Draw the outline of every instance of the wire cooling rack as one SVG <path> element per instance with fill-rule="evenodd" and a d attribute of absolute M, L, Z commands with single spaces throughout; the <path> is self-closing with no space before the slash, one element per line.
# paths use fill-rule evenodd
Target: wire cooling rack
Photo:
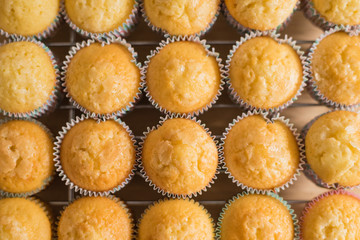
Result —
<path fill-rule="evenodd" d="M 114 195 L 123 200 L 129 207 L 136 223 L 141 214 L 149 204 L 163 197 L 152 189 L 137 172 L 135 176 L 128 185 Z M 194 199 L 206 207 L 216 222 L 222 208 L 231 197 L 242 191 L 222 171 L 210 189 Z M 198 117 L 212 132 L 219 140 L 225 129 L 232 120 L 242 113 L 239 106 L 231 102 L 225 90 L 217 103 L 208 111 Z M 155 126 L 160 119 L 161 113 L 150 105 L 144 94 L 140 101 L 131 112 L 125 115 L 122 119 L 130 128 L 138 140 L 147 127 Z M 225 63 L 226 57 L 233 44 L 240 39 L 241 34 L 227 24 L 221 14 L 214 26 L 203 38 L 218 52 Z M 316 116 L 327 111 L 327 108 L 318 104 L 306 92 L 291 106 L 280 114 L 287 117 L 300 130 L 309 121 Z M 298 216 L 305 203 L 326 190 L 316 186 L 305 177 L 301 175 L 297 181 L 287 189 L 280 192 L 281 196 L 291 204 Z M 50 205 L 56 217 L 61 210 L 79 195 L 65 185 L 58 177 L 49 185 L 50 186 L 36 196 Z M 150 51 L 156 47 L 163 38 L 160 34 L 153 33 L 140 18 L 138 26 L 126 41 L 132 44 L 138 54 L 138 60 L 143 63 Z M 285 32 L 297 40 L 305 52 L 311 44 L 322 32 L 303 17 L 301 12 L 296 12 Z M 85 39 L 78 35 L 63 22 L 55 36 L 45 42 L 50 48 L 61 63 L 72 45 Z M 51 129 L 52 133 L 56 136 L 61 127 L 76 116 L 80 116 L 82 114 L 77 110 L 64 98 L 57 111 L 38 119 Z"/>

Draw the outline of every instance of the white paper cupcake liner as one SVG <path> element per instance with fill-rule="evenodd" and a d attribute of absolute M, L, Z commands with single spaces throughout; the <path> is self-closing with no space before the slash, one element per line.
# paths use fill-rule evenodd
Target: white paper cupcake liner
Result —
<path fill-rule="evenodd" d="M 299 238 L 301 240 L 303 239 L 302 233 L 303 229 L 304 219 L 306 215 L 312 207 L 316 205 L 322 198 L 335 195 L 347 195 L 352 196 L 360 200 L 360 197 L 357 195 L 346 191 L 342 189 L 338 190 L 334 190 L 326 192 L 316 197 L 310 202 L 308 202 L 302 212 L 302 214 L 300 218 L 299 225 L 300 229 Z"/>
<path fill-rule="evenodd" d="M 321 179 L 312 169 L 307 161 L 306 155 L 305 153 L 304 162 L 304 172 L 305 176 L 318 186 L 323 188 L 332 189 L 347 189 L 360 188 L 360 184 L 355 186 L 343 186 L 337 183 L 331 184 L 329 184 L 321 180 Z M 317 120 L 321 117 L 332 112 L 337 111 L 337 109 L 336 109 L 329 111 L 318 116 L 313 119 L 303 127 L 301 133 L 303 141 L 303 145 L 306 154 L 305 142 L 306 136 L 310 128 L 315 122 Z M 358 113 L 360 112 L 353 110 L 355 109 L 346 109 L 346 111 L 356 112 Z"/>
<path fill-rule="evenodd" d="M 9 112 L 0 108 L 0 114 L 4 114 L 2 115 L 13 118 L 36 118 L 54 111 L 57 106 L 57 102 L 59 98 L 60 94 L 59 87 L 60 89 L 60 74 L 58 65 L 54 56 L 50 49 L 43 43 L 37 40 L 20 37 L 14 39 L 10 39 L 0 44 L 0 46 L 10 43 L 15 42 L 20 42 L 25 41 L 34 43 L 45 50 L 51 59 L 53 67 L 55 71 L 56 77 L 54 88 L 48 100 L 40 107 L 31 111 L 25 112 Z"/>
<path fill-rule="evenodd" d="M 342 104 L 334 101 L 328 98 L 319 90 L 313 75 L 312 62 L 313 56 L 319 44 L 323 39 L 332 34 L 338 32 L 344 32 L 350 35 L 351 36 L 358 36 L 359 34 L 359 30 L 354 30 L 348 27 L 347 28 L 341 27 L 336 27 L 338 26 L 335 27 L 330 29 L 324 33 L 317 39 L 316 39 L 309 50 L 306 65 L 308 73 L 308 86 L 312 97 L 320 103 L 332 108 L 337 108 L 344 109 L 355 108 L 360 106 L 360 103 L 355 104 L 351 105 Z M 347 93 L 342 93 L 345 94 Z"/>
<path fill-rule="evenodd" d="M 17 193 L 13 192 L 8 192 L 1 189 L 0 190 L 0 197 L 28 197 L 40 192 L 50 185 L 50 184 L 54 178 L 55 172 L 54 170 L 51 175 L 47 178 L 43 180 L 43 182 L 42 186 L 34 190 L 27 192 L 21 192 Z M 38 121 L 34 119 L 30 118 L 23 119 L 19 118 L 15 118 L 11 119 L 0 119 L 0 125 L 4 124 L 8 122 L 19 120 L 32 122 L 36 124 L 42 128 L 50 137 L 52 141 L 53 142 L 54 142 L 54 138 L 52 133 L 51 132 L 45 125 Z"/>
<path fill-rule="evenodd" d="M 96 120 L 99 122 L 104 121 L 108 121 L 105 119 L 91 118 L 91 116 L 82 114 L 81 116 L 71 120 L 71 121 L 66 123 L 66 124 L 59 133 L 59 134 L 56 138 L 54 150 L 54 159 L 55 169 L 59 176 L 61 180 L 65 182 L 65 185 L 84 196 L 108 196 L 109 194 L 113 194 L 123 188 L 128 184 L 135 174 L 136 166 L 136 160 L 132 169 L 126 179 L 117 185 L 117 186 L 110 190 L 104 191 L 93 191 L 83 188 L 79 186 L 73 182 L 71 180 L 66 174 L 62 167 L 60 155 L 62 141 L 69 130 L 77 124 L 85 120 L 90 119 Z M 128 126 L 118 118 L 111 119 L 115 121 L 119 124 L 124 128 L 129 135 L 133 144 L 135 150 L 136 152 L 136 143 L 135 138 L 132 132 Z"/>
<path fill-rule="evenodd" d="M 200 37 L 206 34 L 212 27 L 216 21 L 220 13 L 221 9 L 221 5 L 220 3 L 218 7 L 216 13 L 211 21 L 206 28 L 197 33 L 188 35 L 173 35 L 169 34 L 166 30 L 156 26 L 152 24 L 146 13 L 144 5 L 144 0 L 139 0 L 140 2 L 140 8 L 141 14 L 145 22 L 152 30 L 153 31 L 163 35 L 164 37 L 168 38 L 172 36 L 177 36 L 181 37 L 190 36 L 196 36 Z"/>
<path fill-rule="evenodd" d="M 279 34 L 274 31 L 265 31 L 263 32 L 257 31 L 245 34 L 245 37 L 241 37 L 236 43 L 230 51 L 229 56 L 228 54 L 225 67 L 226 75 L 226 81 L 230 98 L 236 103 L 240 104 L 242 108 L 250 110 L 254 110 L 267 111 L 271 113 L 274 112 L 278 112 L 286 108 L 295 102 L 301 94 L 304 89 L 306 85 L 306 82 L 308 78 L 308 72 L 306 62 L 306 58 L 303 51 L 302 51 L 300 46 L 296 45 L 296 41 L 284 34 L 284 38 L 280 38 L 280 34 Z M 301 60 L 302 66 L 303 79 L 302 83 L 297 92 L 290 100 L 280 106 L 276 107 L 268 108 L 261 108 L 253 106 L 247 102 L 242 99 L 236 92 L 231 83 L 230 74 L 229 74 L 231 62 L 233 56 L 236 51 L 242 44 L 251 39 L 258 37 L 262 37 L 263 36 L 267 36 L 272 38 L 276 41 L 281 44 L 287 44 L 293 48 L 296 52 Z"/>
<path fill-rule="evenodd" d="M 221 139 L 220 146 L 220 162 L 225 172 L 232 181 L 234 183 L 239 187 L 244 190 L 253 192 L 257 194 L 265 194 L 270 192 L 274 192 L 276 193 L 289 187 L 295 182 L 303 169 L 305 162 L 304 163 L 305 156 L 304 145 L 300 135 L 297 130 L 294 126 L 294 124 L 290 123 L 290 119 L 286 119 L 278 113 L 274 116 L 270 116 L 268 112 L 263 112 L 256 110 L 251 111 L 246 112 L 248 113 L 243 113 L 233 120 L 225 130 Z M 296 140 L 298 146 L 299 154 L 299 164 L 297 169 L 295 173 L 290 180 L 280 186 L 276 187 L 272 189 L 259 189 L 247 186 L 239 181 L 232 175 L 227 166 L 225 161 L 224 150 L 224 145 L 228 134 L 234 125 L 241 120 L 254 115 L 258 115 L 263 117 L 268 123 L 272 123 L 275 121 L 279 121 L 285 124 L 293 134 Z"/>
<path fill-rule="evenodd" d="M 205 187 L 198 191 L 188 194 L 178 194 L 172 193 L 161 188 L 156 185 L 150 178 L 147 174 L 142 163 L 142 152 L 144 143 L 149 133 L 153 131 L 158 129 L 166 120 L 171 119 L 178 118 L 187 119 L 193 121 L 201 126 L 204 130 L 213 140 L 217 147 L 218 155 L 220 154 L 219 149 L 218 142 L 212 134 L 208 128 L 206 128 L 205 124 L 202 124 L 201 121 L 192 116 L 184 114 L 174 114 L 170 115 L 166 115 L 165 117 L 161 117 L 159 123 L 151 128 L 147 126 L 147 131 L 143 132 L 143 136 L 141 137 L 137 151 L 137 162 L 140 172 L 146 183 L 156 191 L 164 196 L 166 195 L 169 198 L 184 198 L 182 199 L 196 197 L 209 189 L 214 182 L 216 180 L 221 168 L 219 164 L 215 172 L 213 177 L 209 183 Z"/>
<path fill-rule="evenodd" d="M 221 240 L 221 229 L 222 223 L 225 213 L 228 209 L 231 204 L 236 200 L 242 197 L 249 195 L 266 195 L 274 198 L 280 201 L 288 210 L 292 218 L 294 227 L 294 240 L 299 240 L 300 230 L 298 223 L 297 216 L 294 211 L 288 203 L 283 198 L 278 195 L 274 193 L 269 192 L 267 193 L 257 193 L 253 191 L 249 191 L 251 192 L 246 192 L 240 193 L 235 196 L 227 202 L 222 210 L 218 219 L 216 231 L 216 237 L 215 237 L 217 240 Z"/>
<path fill-rule="evenodd" d="M 225 3 L 226 2 L 222 2 L 222 7 L 224 15 L 228 23 L 234 28 L 241 32 L 257 31 L 256 29 L 252 29 L 244 26 L 239 23 L 230 13 Z M 270 30 L 272 30 L 278 32 L 284 30 L 289 23 L 294 13 L 299 9 L 300 5 L 300 0 L 299 0 L 294 8 L 292 13 L 287 17 L 285 21 L 276 27 Z"/>
<path fill-rule="evenodd" d="M 112 195 L 107 195 L 109 196 L 102 196 L 100 197 L 105 197 L 109 199 L 110 199 L 116 203 L 122 208 L 126 211 L 127 214 L 130 219 L 131 223 L 132 234 L 131 235 L 131 239 L 135 239 L 135 227 L 134 220 L 132 216 L 131 212 L 127 205 L 121 200 L 119 198 Z M 69 203 L 68 205 L 64 206 L 60 213 L 56 219 L 54 226 L 54 237 L 55 235 L 58 239 L 58 230 L 60 219 L 63 214 L 63 213 L 69 205 L 73 203 L 77 200 L 82 198 L 84 197 L 77 196 L 75 199 L 70 202 Z"/>
<path fill-rule="evenodd" d="M 155 101 L 148 89 L 146 81 L 146 76 L 149 64 L 152 58 L 156 55 L 167 45 L 171 43 L 183 41 L 193 42 L 198 43 L 202 45 L 206 51 L 208 56 L 215 57 L 218 64 L 219 69 L 220 73 L 220 85 L 216 95 L 208 104 L 200 109 L 191 112 L 185 113 L 192 116 L 202 114 L 212 107 L 220 97 L 223 90 L 224 89 L 226 74 L 222 60 L 220 57 L 219 53 L 215 52 L 215 49 L 206 43 L 206 40 L 200 40 L 199 37 L 193 36 L 180 36 L 176 37 L 167 38 L 166 40 L 162 40 L 159 45 L 156 49 L 151 51 L 150 55 L 148 55 L 141 72 L 141 84 L 145 94 L 151 104 L 157 109 L 167 115 L 174 114 L 185 114 L 183 113 L 172 112 L 163 107 Z"/>
<path fill-rule="evenodd" d="M 2 29 L 0 29 L 0 35 L 7 37 L 5 38 L 10 38 L 14 39 L 23 38 L 31 39 L 34 38 L 39 40 L 43 40 L 52 36 L 53 36 L 60 25 L 61 19 L 62 4 L 60 2 L 59 10 L 55 18 L 49 26 L 43 31 L 34 35 L 26 36 L 19 34 L 15 34 L 9 33 L 5 31 Z"/>
<path fill-rule="evenodd" d="M 310 20 L 313 24 L 319 27 L 324 30 L 327 30 L 334 27 L 338 26 L 344 28 L 359 29 L 360 25 L 345 25 L 337 24 L 327 21 L 314 7 L 312 0 L 302 0 L 302 7 L 304 14 L 304 16 Z"/>
<path fill-rule="evenodd" d="M 112 30 L 107 32 L 101 33 L 95 33 L 84 30 L 79 27 L 71 20 L 66 11 L 66 8 L 64 3 L 62 1 L 62 8 L 61 12 L 63 16 L 65 21 L 70 27 L 73 30 L 79 34 L 86 38 L 99 39 L 112 39 L 122 37 L 127 37 L 130 33 L 135 27 L 138 21 L 139 4 L 139 0 L 135 0 L 131 14 L 129 16 L 123 24 L 115 29 Z"/>
<path fill-rule="evenodd" d="M 160 199 L 156 201 L 149 205 L 141 215 L 136 225 L 135 235 L 138 239 L 139 237 L 139 230 L 140 224 L 143 218 L 151 208 L 163 202 L 175 200 L 176 199 L 167 198 L 163 198 L 165 199 Z M 205 211 L 207 216 L 210 218 L 212 223 L 213 229 L 215 229 L 215 225 L 214 220 L 211 216 L 211 215 L 205 207 L 201 204 L 193 199 L 187 198 L 183 199 L 186 200 L 195 204 L 199 206 Z"/>
<path fill-rule="evenodd" d="M 78 51 L 82 49 L 91 45 L 92 44 L 97 42 L 102 44 L 102 46 L 108 45 L 116 43 L 122 45 L 128 49 L 132 56 L 131 62 L 135 64 L 139 69 L 140 73 L 142 70 L 141 64 L 137 60 L 137 54 L 132 47 L 131 44 L 127 43 L 126 40 L 119 38 L 108 38 L 103 40 L 89 39 L 86 42 L 85 40 L 80 43 L 76 43 L 76 45 L 72 47 L 65 58 L 67 59 L 63 63 L 61 75 L 61 80 L 64 92 L 72 105 L 78 109 L 82 112 L 89 115 L 93 118 L 103 118 L 108 119 L 112 118 L 116 116 L 120 117 L 133 109 L 135 104 L 139 101 L 142 95 L 141 92 L 141 82 L 139 86 L 138 91 L 132 101 L 128 103 L 125 107 L 120 110 L 104 114 L 96 113 L 89 110 L 79 104 L 70 94 L 66 84 L 66 76 L 69 65 L 72 59 Z"/>

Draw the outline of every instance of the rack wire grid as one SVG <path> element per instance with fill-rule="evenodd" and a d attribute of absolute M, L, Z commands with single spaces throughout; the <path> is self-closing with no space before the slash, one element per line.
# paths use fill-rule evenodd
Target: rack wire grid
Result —
<path fill-rule="evenodd" d="M 129 184 L 115 194 L 127 204 L 131 211 L 136 224 L 141 214 L 149 204 L 164 197 L 153 190 L 153 189 L 143 180 L 138 171 Z M 222 171 L 210 189 L 194 199 L 206 207 L 216 223 L 220 212 L 228 200 L 242 190 L 231 181 L 226 174 Z M 230 122 L 244 111 L 230 100 L 225 89 L 217 103 L 208 111 L 198 117 L 212 132 L 218 140 Z M 138 141 L 147 127 L 156 125 L 163 115 L 151 105 L 144 96 L 131 112 L 127 113 L 122 119 L 134 133 Z M 242 35 L 230 26 L 221 14 L 212 29 L 203 37 L 219 53 L 224 64 L 228 53 L 232 46 Z M 327 107 L 320 105 L 315 101 L 304 91 L 302 95 L 293 105 L 280 113 L 285 116 L 300 130 L 304 125 L 316 116 L 328 111 Z M 297 181 L 286 190 L 281 191 L 279 195 L 289 202 L 299 217 L 304 204 L 319 194 L 328 190 L 318 187 L 302 174 Z M 49 204 L 53 210 L 55 217 L 59 215 L 60 211 L 79 195 L 69 188 L 56 176 L 51 185 L 35 196 Z M 323 31 L 314 26 L 298 11 L 294 15 L 290 23 L 282 34 L 287 34 L 295 39 L 305 52 L 314 40 L 320 36 Z M 152 31 L 140 18 L 137 26 L 127 39 L 133 46 L 138 54 L 138 60 L 143 63 L 150 51 L 154 49 L 164 37 Z M 69 28 L 66 23 L 62 22 L 60 28 L 53 37 L 45 41 L 61 64 L 72 45 L 85 40 Z M 50 128 L 55 137 L 61 127 L 76 116 L 80 116 L 81 112 L 77 111 L 64 96 L 59 108 L 52 113 L 39 119 L 43 123 Z"/>

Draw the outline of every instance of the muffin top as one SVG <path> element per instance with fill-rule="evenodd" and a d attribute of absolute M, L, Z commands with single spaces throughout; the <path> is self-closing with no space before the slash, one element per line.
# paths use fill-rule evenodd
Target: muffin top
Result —
<path fill-rule="evenodd" d="M 30 192 L 38 189 L 42 187 L 45 180 L 49 178 L 53 172 L 53 143 L 51 138 L 47 132 L 40 126 L 33 122 L 22 120 L 13 120 L 0 125 L 0 189 L 7 192 L 18 193 Z"/>
<path fill-rule="evenodd" d="M 238 47 L 231 59 L 229 71 L 229 75 L 231 84 L 238 96 L 247 103 L 257 108 L 271 108 L 278 107 L 286 103 L 294 97 L 302 84 L 303 76 L 302 64 L 299 56 L 295 50 L 288 44 L 280 44 L 272 38 L 266 36 L 264 37 L 258 37 L 248 40 Z"/>
<path fill-rule="evenodd" d="M 184 199 L 175 199 L 171 200 L 165 200 L 157 203 L 146 210 L 140 222 L 138 232 L 138 240 L 159 239 L 177 239 L 208 240 L 214 240 L 214 232 L 212 220 L 210 216 L 204 208 L 198 203 L 192 200 Z"/>
<path fill-rule="evenodd" d="M 60 152 L 61 165 L 65 173 L 73 183 L 85 189 L 93 191 L 106 191 L 112 189 L 125 181 L 128 177 L 135 162 L 135 151 L 133 143 L 128 133 L 124 127 L 114 120 L 110 120 L 98 123 L 92 119 L 88 119 L 78 123 L 67 132 L 62 142 Z"/>
<path fill-rule="evenodd" d="M 249 28 L 262 31 L 274 29 L 281 25 L 292 13 L 297 4 L 298 0 L 270 0 L 266 1 L 260 0 L 225 0 L 226 7 L 233 18 L 243 26 Z"/>
<path fill-rule="evenodd" d="M 307 161 L 315 173 L 325 182 L 329 184 L 337 183 L 343 186 L 352 186 L 360 184 L 360 114 L 348 111 L 335 111 L 322 116 L 313 123 L 306 135 L 305 144 Z"/>
<path fill-rule="evenodd" d="M 321 16 L 325 18 L 326 20 L 336 24 L 353 25 L 360 24 L 360 2 L 357 0 L 311 0 L 315 9 L 319 12 Z"/>
<path fill-rule="evenodd" d="M 218 64 L 215 57 L 209 55 L 202 44 L 188 41 L 172 42 L 167 45 L 158 53 L 150 59 L 146 75 L 146 79 L 148 90 L 153 99 L 162 107 L 172 112 L 183 113 L 188 113 L 194 111 L 200 110 L 210 103 L 215 97 L 220 87 L 220 72 Z"/>
<path fill-rule="evenodd" d="M 56 18 L 58 14 L 60 6 L 60 1 L 58 0 L 0 0 L 0 28 L 10 34 L 15 34 L 25 36 L 30 36 L 35 35 L 41 33 L 47 29 Z"/>
<path fill-rule="evenodd" d="M 262 240 L 275 240 L 279 239 L 284 240 L 294 240 L 294 227 L 292 217 L 286 206 L 281 202 L 273 197 L 265 195 L 255 195 L 245 195 L 236 199 L 228 206 L 223 215 L 223 218 L 221 222 L 221 231 L 220 235 L 222 240 L 230 240 L 234 239 L 241 240 L 253 239 Z"/>
<path fill-rule="evenodd" d="M 105 114 L 119 111 L 125 108 L 133 101 L 139 91 L 140 83 L 140 71 L 133 61 L 132 55 L 124 45 L 116 43 L 102 46 L 100 43 L 92 43 L 91 45 L 79 50 L 71 60 L 68 67 L 65 78 L 67 90 L 72 98 L 83 107 L 92 112 L 99 114 Z"/>
<path fill-rule="evenodd" d="M 130 240 L 132 235 L 132 221 L 127 211 L 120 203 L 105 197 L 84 197 L 75 201 L 68 206 L 62 214 L 58 226 L 58 240 L 82 240 L 95 239 L 118 240 Z"/>
<path fill-rule="evenodd" d="M 208 27 L 216 15 L 221 0 L 200 0 L 196 1 L 188 0 L 144 0 L 144 9 L 148 18 L 153 25 L 164 30 L 171 35 L 191 35 L 199 33 Z"/>
<path fill-rule="evenodd" d="M 189 119 L 176 118 L 167 120 L 159 128 L 150 132 L 144 142 L 142 157 L 142 161 L 144 169 L 152 182 L 165 191 L 175 194 L 190 194 L 201 190 L 206 187 L 215 175 L 218 162 L 218 154 L 216 145 L 213 140 L 199 124 Z"/>
<path fill-rule="evenodd" d="M 33 200 L 29 200 L 24 198 L 5 198 L 0 200 L 0 239 L 17 240 L 52 240 L 51 228 L 51 224 L 49 219 L 46 213 L 42 207 Z"/>
<path fill-rule="evenodd" d="M 224 155 L 226 166 L 233 177 L 241 183 L 249 187 L 260 189 L 270 189 L 279 187 L 289 181 L 295 174 L 299 164 L 299 152 L 296 139 L 291 130 L 281 120 L 275 120 L 273 123 L 269 122 L 260 115 L 253 115 L 240 120 L 229 130 L 224 143 Z"/>
<path fill-rule="evenodd" d="M 321 40 L 314 51 L 311 64 L 312 70 L 312 75 L 318 90 L 328 99 L 341 104 L 351 105 L 360 103 L 360 36 L 350 36 L 344 32 L 337 32 L 328 36 Z"/>
<path fill-rule="evenodd" d="M 317 201 L 316 201 L 314 205 L 309 208 L 303 217 L 303 220 L 301 232 L 303 240 L 311 240 L 316 239 L 320 240 L 335 239 L 360 239 L 360 200 L 355 196 L 344 194 L 335 194 L 322 197 Z"/>
<path fill-rule="evenodd" d="M 68 16 L 73 23 L 79 28 L 92 33 L 102 33 L 111 31 L 123 26 L 130 17 L 133 8 L 136 0 L 102 0 L 100 5 L 98 0 L 65 0 L 65 8 Z"/>
<path fill-rule="evenodd" d="M 32 42 L 20 41 L 22 42 L 13 42 L 0 46 L 0 109 L 14 113 L 23 113 L 31 111 L 43 106 L 50 97 L 56 85 L 56 73 L 50 57 L 43 48 Z"/>

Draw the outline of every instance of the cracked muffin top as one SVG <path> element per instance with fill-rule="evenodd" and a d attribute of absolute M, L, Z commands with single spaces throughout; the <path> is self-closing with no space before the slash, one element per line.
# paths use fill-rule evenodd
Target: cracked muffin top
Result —
<path fill-rule="evenodd" d="M 154 56 L 150 60 L 146 74 L 146 81 L 149 93 L 156 103 L 165 109 L 171 112 L 182 113 L 188 113 L 198 111 L 204 108 L 212 102 L 220 88 L 220 82 L 221 78 L 219 66 L 215 56 L 210 55 L 202 44 L 196 42 L 186 41 L 180 41 L 171 43 L 165 46 Z"/>
<path fill-rule="evenodd" d="M 263 31 L 268 30 L 275 29 L 278 27 L 290 17 L 293 12 L 298 0 L 266 0 L 268 1 L 260 0 L 225 0 L 226 6 L 231 16 L 238 22 L 243 26 L 251 29 Z"/>
<path fill-rule="evenodd" d="M 329 184 L 337 183 L 343 186 L 354 186 L 360 184 L 360 114 L 358 113 L 347 111 L 335 111 L 326 114 L 317 119 L 311 126 L 306 135 L 305 141 L 306 155 L 307 161 L 311 167 L 312 170 L 319 176 L 321 180 Z"/>
<path fill-rule="evenodd" d="M 52 230 L 51 223 L 42 203 L 37 200 L 32 198 L 28 199 L 24 198 L 4 198 L 0 200 L 0 239 L 13 240 L 52 240 Z"/>
<path fill-rule="evenodd" d="M 106 197 L 84 197 L 76 200 L 65 209 L 61 215 L 59 222 L 57 231 L 59 240 L 87 240 L 92 239 L 121 240 L 132 240 L 132 221 L 126 209 L 117 199 L 113 200 Z"/>
<path fill-rule="evenodd" d="M 204 129 L 197 122 L 187 119 L 175 118 L 166 120 L 159 128 L 150 132 L 144 142 L 142 156 L 142 161 L 144 169 L 150 180 L 157 186 L 167 192 L 184 195 L 194 193 L 199 191 L 206 187 L 215 175 L 218 162 L 218 154 L 216 144 Z"/>
<path fill-rule="evenodd" d="M 360 223 L 360 200 L 356 197 L 352 195 L 344 193 L 335 193 L 324 196 L 314 202 L 311 207 L 307 210 L 303 216 L 301 230 L 302 240 L 311 240 L 316 239 L 320 240 L 335 239 L 360 239 L 360 231 L 359 227 Z"/>
<path fill-rule="evenodd" d="M 264 240 L 294 240 L 294 225 L 291 214 L 285 205 L 280 201 L 271 196 L 254 194 L 252 195 L 247 195 L 238 197 L 227 206 L 222 216 L 223 218 L 220 224 L 221 231 L 220 235 L 222 240 L 230 240 L 234 239 L 243 240 L 249 239 Z"/>
<path fill-rule="evenodd" d="M 114 120 L 109 120 L 99 123 L 92 119 L 88 119 L 78 123 L 67 132 L 61 144 L 60 153 L 60 158 L 62 167 L 65 173 L 72 182 L 81 187 L 87 190 L 96 191 L 108 191 L 118 186 L 127 179 L 132 169 L 135 162 L 135 149 L 133 143 L 129 134 L 123 126 Z"/>
<path fill-rule="evenodd" d="M 7 192 L 18 193 L 22 193 L 34 191 L 40 189 L 43 185 L 45 180 L 48 180 L 53 173 L 53 143 L 51 137 L 41 126 L 31 121 L 19 120 L 13 120 L 0 125 L 0 189 Z"/>
<path fill-rule="evenodd" d="M 328 21 L 336 24 L 351 25 L 355 25 L 360 24 L 360 2 L 357 0 L 312 0 L 313 6 L 320 14 L 323 17 Z"/>
<path fill-rule="evenodd" d="M 199 33 L 207 28 L 212 21 L 216 14 L 221 0 L 200 0 L 196 1 L 190 0 L 144 0 L 144 8 L 148 18 L 153 25 L 164 30 L 171 35 L 191 35 Z"/>
<path fill-rule="evenodd" d="M 76 52 L 70 62 L 66 72 L 65 83 L 70 96 L 80 105 L 90 111 L 99 114 L 108 114 L 127 109 L 130 103 L 133 102 L 139 92 L 140 84 L 140 69 L 135 65 L 133 57 L 130 51 L 124 46 L 118 43 L 106 44 L 103 46 L 99 43 L 93 43 Z"/>
<path fill-rule="evenodd" d="M 71 21 L 79 28 L 92 33 L 101 33 L 108 32 L 123 26 L 129 18 L 132 13 L 133 8 L 136 0 L 105 0 L 101 1 L 101 3 L 97 0 L 65 0 L 65 8 L 68 15 Z"/>
<path fill-rule="evenodd" d="M 336 32 L 322 39 L 316 47 L 311 60 L 312 76 L 318 91 L 328 99 L 341 104 L 349 105 L 360 104 L 360 36 L 351 36 L 347 33 L 343 32 Z"/>
<path fill-rule="evenodd" d="M 271 189 L 279 187 L 289 181 L 295 174 L 299 164 L 300 158 L 297 142 L 295 137 L 292 132 L 286 124 L 279 120 L 271 122 L 260 115 L 253 115 L 238 121 L 229 131 L 224 142 L 224 159 L 228 170 L 235 179 L 246 186 L 258 189 Z"/>
<path fill-rule="evenodd" d="M 292 99 L 299 90 L 303 80 L 303 72 L 301 60 L 296 51 L 289 45 L 285 43 L 281 44 L 271 37 L 263 36 L 265 37 L 256 37 L 248 40 L 239 46 L 233 55 L 230 62 L 229 73 L 230 82 L 237 95 L 245 102 L 254 107 L 267 109 L 279 107 Z"/>
<path fill-rule="evenodd" d="M 173 239 L 214 240 L 214 232 L 212 220 L 208 212 L 204 208 L 203 206 L 193 200 L 185 199 L 170 199 L 166 200 L 162 200 L 149 207 L 144 213 L 140 221 L 138 232 L 138 240 L 159 239 Z"/>

